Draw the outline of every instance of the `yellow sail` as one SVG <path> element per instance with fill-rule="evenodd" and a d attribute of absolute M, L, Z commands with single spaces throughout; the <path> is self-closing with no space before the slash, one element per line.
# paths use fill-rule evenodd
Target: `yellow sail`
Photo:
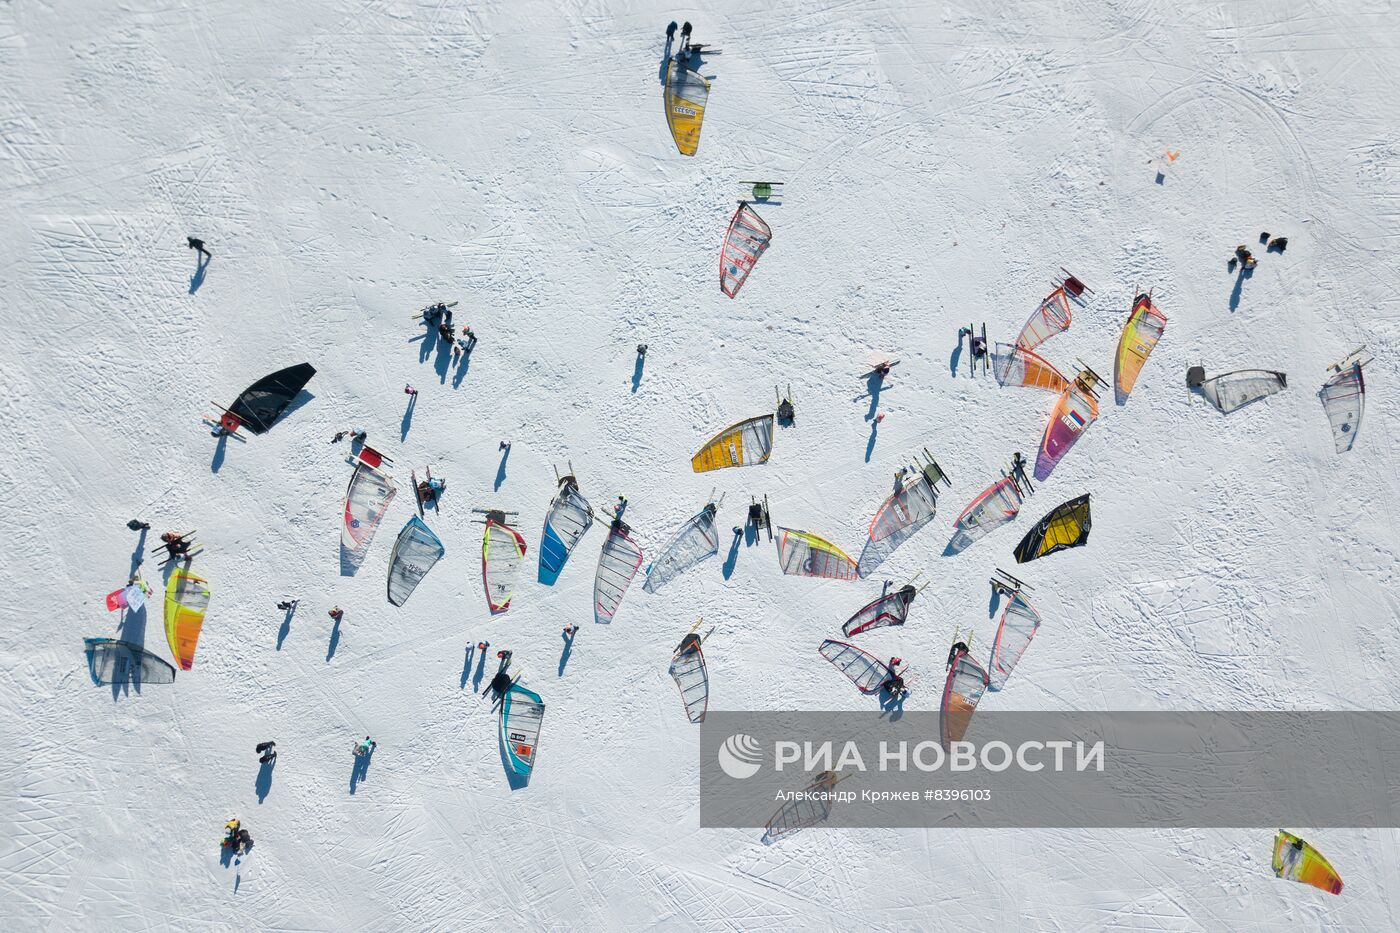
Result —
<path fill-rule="evenodd" d="M 165 624 L 168 641 L 173 655 L 182 670 L 192 669 L 196 647 L 211 594 L 206 581 L 182 567 L 176 570 L 169 579 L 166 590 L 165 607 Z"/>
<path fill-rule="evenodd" d="M 1310 885 L 1333 894 L 1340 894 L 1343 884 L 1338 874 L 1325 857 L 1310 844 L 1300 838 L 1280 829 L 1275 840 L 1272 866 L 1276 876 Z"/>
<path fill-rule="evenodd" d="M 697 152 L 710 85 L 709 81 L 696 72 L 690 70 L 675 57 L 668 63 L 664 95 L 664 104 L 668 126 L 679 152 L 683 155 L 694 156 Z"/>
<path fill-rule="evenodd" d="M 1115 393 L 1117 402 L 1122 405 L 1128 397 L 1143 367 L 1163 333 L 1167 322 L 1165 315 L 1154 305 L 1149 295 L 1143 294 L 1138 297 L 1120 338 L 1115 364 Z"/>
<path fill-rule="evenodd" d="M 771 453 L 774 430 L 774 416 L 770 414 L 746 420 L 730 426 L 706 443 L 692 458 L 693 472 L 701 473 L 728 467 L 745 466 L 766 462 Z"/>

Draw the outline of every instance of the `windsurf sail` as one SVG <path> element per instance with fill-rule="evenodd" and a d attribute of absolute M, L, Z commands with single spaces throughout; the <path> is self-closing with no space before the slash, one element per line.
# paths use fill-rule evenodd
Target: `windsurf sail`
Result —
<path fill-rule="evenodd" d="M 643 559 L 642 550 L 630 536 L 630 528 L 619 519 L 613 522 L 601 552 L 595 578 L 594 593 L 595 607 L 595 623 L 611 623 L 629 586 Z"/>
<path fill-rule="evenodd" d="M 1335 895 L 1341 893 L 1343 885 L 1339 875 L 1324 856 L 1314 847 L 1299 837 L 1280 829 L 1275 837 L 1272 865 L 1275 876 L 1312 886 Z"/>
<path fill-rule="evenodd" d="M 716 523 L 716 505 L 710 502 L 696 515 L 690 519 L 669 539 L 647 571 L 643 589 L 649 593 L 653 593 L 689 568 L 718 553 L 719 539 Z"/>
<path fill-rule="evenodd" d="M 347 488 L 344 506 L 341 545 L 341 564 L 344 575 L 353 575 L 361 564 L 382 518 L 396 494 L 396 487 L 390 476 L 361 463 L 352 475 Z"/>
<path fill-rule="evenodd" d="M 827 638 L 819 647 L 819 653 L 853 682 L 862 693 L 877 693 L 889 674 L 888 665 L 869 653 L 851 644 Z"/>
<path fill-rule="evenodd" d="M 702 638 L 693 632 L 686 635 L 674 653 L 669 672 L 677 684 L 689 721 L 693 723 L 703 722 L 707 710 L 708 700 L 708 675 L 702 648 Z"/>
<path fill-rule="evenodd" d="M 1330 423 L 1334 437 L 1336 452 L 1341 453 L 1352 449 L 1361 421 L 1364 409 L 1365 387 L 1361 361 L 1354 361 L 1351 365 L 1339 372 L 1325 383 L 1321 390 L 1322 403 Z"/>
<path fill-rule="evenodd" d="M 828 819 L 836 796 L 832 789 L 841 779 L 833 771 L 822 771 L 799 793 L 792 795 L 766 824 L 766 838 L 775 839 L 785 834 L 816 825 Z"/>
<path fill-rule="evenodd" d="M 1032 350 L 1051 337 L 1066 330 L 1070 326 L 1072 319 L 1069 302 L 1063 284 L 1050 293 L 1040 304 L 1027 321 L 1016 340 L 1016 346 L 1024 350 Z"/>
<path fill-rule="evenodd" d="M 173 656 L 181 669 L 188 670 L 192 668 L 196 647 L 211 595 L 206 580 L 195 575 L 184 567 L 178 567 L 168 580 L 166 589 L 164 615 L 167 638 Z"/>
<path fill-rule="evenodd" d="M 1230 413 L 1250 403 L 1274 394 L 1287 387 L 1286 373 L 1263 370 L 1241 370 L 1206 379 L 1200 387 L 1206 398 L 1221 412 Z"/>
<path fill-rule="evenodd" d="M 1098 417 L 1098 407 L 1097 400 L 1087 379 L 1081 374 L 1062 394 L 1048 422 L 1037 458 L 1034 475 L 1037 480 L 1045 480 L 1077 440 Z"/>
<path fill-rule="evenodd" d="M 1081 546 L 1087 543 L 1091 528 L 1090 494 L 1085 494 L 1059 505 L 1052 510 L 1025 535 L 1015 548 L 1014 553 L 1018 563 L 1025 563 L 1061 550 Z"/>
<path fill-rule="evenodd" d="M 260 379 L 243 391 L 229 408 L 228 413 L 233 416 L 252 433 L 260 435 L 267 432 L 316 373 L 315 367 L 308 363 L 302 363 L 278 371 Z"/>
<path fill-rule="evenodd" d="M 144 684 L 169 684 L 174 682 L 176 675 L 175 668 L 156 655 L 133 643 L 107 638 L 85 639 L 89 660 L 90 674 L 95 684 L 129 684 L 138 687 Z"/>
<path fill-rule="evenodd" d="M 1125 403 L 1143 367 L 1163 333 L 1167 322 L 1165 315 L 1156 307 L 1149 294 L 1141 294 L 1136 299 L 1131 313 L 1122 331 L 1115 360 L 1115 397 L 1118 404 Z"/>
<path fill-rule="evenodd" d="M 593 513 L 590 505 L 580 492 L 576 484 L 566 478 L 551 504 L 545 523 L 540 547 L 538 576 L 539 582 L 549 585 L 554 584 L 569 558 L 573 549 L 593 522 Z"/>
<path fill-rule="evenodd" d="M 483 534 L 482 557 L 482 575 L 489 607 L 492 614 L 502 613 L 508 610 L 512 598 L 515 581 L 527 550 L 525 540 L 517 530 L 505 523 L 504 513 L 488 513 Z"/>
<path fill-rule="evenodd" d="M 960 550 L 989 533 L 996 528 L 1014 519 L 1018 513 L 1023 497 L 1013 478 L 1003 477 L 978 495 L 963 511 L 954 524 L 956 531 L 953 543 L 955 549 Z"/>
<path fill-rule="evenodd" d="M 899 532 L 916 530 L 935 517 L 939 483 L 951 484 L 935 460 L 926 453 L 923 461 L 916 461 L 909 481 L 903 483 L 879 508 L 869 526 L 868 537 L 873 542 L 881 541 Z"/>
<path fill-rule="evenodd" d="M 784 574 L 844 580 L 853 580 L 858 578 L 856 563 L 839 548 L 827 540 L 809 532 L 776 526 L 776 542 L 780 566 Z"/>
<path fill-rule="evenodd" d="M 873 628 L 905 625 L 909 608 L 917 593 L 916 588 L 912 585 L 905 585 L 900 589 L 882 596 L 858 610 L 843 626 L 843 634 L 850 637 Z"/>
<path fill-rule="evenodd" d="M 540 695 L 514 682 L 507 690 L 502 700 L 499 717 L 500 734 L 509 767 L 516 774 L 528 777 L 532 772 L 537 752 L 545 705 Z"/>
<path fill-rule="evenodd" d="M 668 64 L 663 95 L 663 99 L 668 127 L 680 154 L 693 157 L 697 152 L 710 86 L 710 82 L 697 72 L 686 68 L 689 56 L 682 53 L 672 57 Z"/>
<path fill-rule="evenodd" d="M 948 673 L 941 704 L 940 717 L 941 741 L 946 749 L 952 742 L 962 741 L 978 703 L 989 685 L 988 673 L 971 657 L 965 646 L 956 651 Z"/>
<path fill-rule="evenodd" d="M 722 293 L 731 298 L 735 298 L 758 260 L 769 246 L 771 239 L 771 229 L 746 202 L 740 202 L 724 238 L 720 262 L 721 284 Z"/>
<path fill-rule="evenodd" d="M 723 468 L 754 465 L 766 462 L 771 454 L 774 432 L 775 417 L 770 414 L 748 419 L 730 426 L 706 443 L 692 458 L 692 470 L 697 473 L 706 472 Z"/>
<path fill-rule="evenodd" d="M 390 560 L 387 589 L 389 601 L 396 606 L 401 606 L 408 600 L 415 588 L 445 553 L 442 543 L 421 518 L 415 515 L 410 518 L 399 534 L 393 549 Z"/>
<path fill-rule="evenodd" d="M 1068 381 L 1054 366 L 1034 352 L 1018 346 L 999 343 L 992 359 L 993 373 L 1001 386 L 1026 386 L 1039 388 L 1058 393 L 1063 391 L 1068 385 Z"/>
<path fill-rule="evenodd" d="M 1001 690 L 1041 625 L 1041 616 L 1018 590 L 1012 596 L 1002 615 L 993 646 L 989 671 L 989 686 L 994 690 Z"/>

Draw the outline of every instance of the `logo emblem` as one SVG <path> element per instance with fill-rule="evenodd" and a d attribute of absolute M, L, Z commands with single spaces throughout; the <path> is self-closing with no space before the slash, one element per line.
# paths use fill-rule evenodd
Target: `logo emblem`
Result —
<path fill-rule="evenodd" d="M 746 734 L 737 733 L 726 739 L 719 748 L 717 755 L 719 765 L 726 775 L 734 779 L 747 779 L 758 772 L 762 764 L 762 752 L 758 741 Z"/>

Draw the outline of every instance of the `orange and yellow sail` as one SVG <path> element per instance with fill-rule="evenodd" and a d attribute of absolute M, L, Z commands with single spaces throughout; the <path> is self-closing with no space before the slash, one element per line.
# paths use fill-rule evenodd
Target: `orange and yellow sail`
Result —
<path fill-rule="evenodd" d="M 165 624 L 167 637 L 173 656 L 184 671 L 192 668 L 196 647 L 210 598 L 207 581 L 195 575 L 186 568 L 181 567 L 174 572 L 167 583 L 165 601 Z"/>
<path fill-rule="evenodd" d="M 1325 857 L 1311 845 L 1300 838 L 1280 829 L 1275 838 L 1272 866 L 1276 876 L 1310 885 L 1333 894 L 1340 894 L 1343 884 L 1338 874 Z"/>
<path fill-rule="evenodd" d="M 729 467 L 746 466 L 766 462 L 771 454 L 774 431 L 774 415 L 768 414 L 740 422 L 730 426 L 710 440 L 692 457 L 692 470 L 698 473 Z"/>
<path fill-rule="evenodd" d="M 1117 350 L 1115 366 L 1115 396 L 1118 404 L 1123 404 L 1128 398 L 1143 367 L 1163 333 L 1167 322 L 1165 315 L 1153 304 L 1150 294 L 1141 294 L 1137 298 L 1129 318 L 1125 324 Z"/>

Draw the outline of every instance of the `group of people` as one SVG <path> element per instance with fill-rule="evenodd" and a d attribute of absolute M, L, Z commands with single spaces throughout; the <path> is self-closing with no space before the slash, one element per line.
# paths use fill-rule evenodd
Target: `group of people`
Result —
<path fill-rule="evenodd" d="M 451 307 L 442 302 L 426 309 L 423 316 L 424 322 L 430 326 L 436 322 L 438 336 L 451 347 L 455 359 L 458 354 L 469 355 L 477 342 L 477 338 L 468 324 L 463 326 L 460 339 L 456 335 L 453 324 Z"/>
<path fill-rule="evenodd" d="M 1252 270 L 1257 264 L 1257 260 L 1245 244 L 1240 244 L 1235 249 L 1233 258 L 1227 264 L 1228 268 L 1232 273 L 1238 265 L 1243 270 Z M 1265 231 L 1260 237 L 1260 242 L 1266 244 L 1266 250 L 1283 253 L 1286 249 L 1288 242 L 1286 237 L 1272 237 Z"/>
<path fill-rule="evenodd" d="M 241 821 L 237 818 L 232 818 L 226 824 L 224 838 L 222 842 L 223 847 L 231 849 L 235 854 L 240 855 L 244 854 L 252 847 L 253 841 L 247 830 L 241 827 Z"/>

